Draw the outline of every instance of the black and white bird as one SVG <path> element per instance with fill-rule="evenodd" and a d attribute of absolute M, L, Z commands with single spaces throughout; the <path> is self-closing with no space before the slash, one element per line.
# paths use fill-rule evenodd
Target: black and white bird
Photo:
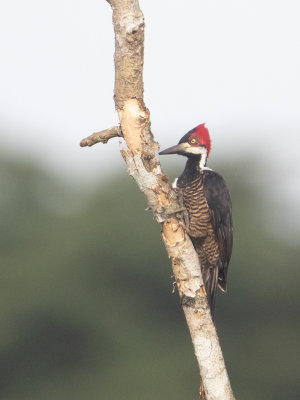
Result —
<path fill-rule="evenodd" d="M 217 173 L 205 166 L 211 150 L 211 142 L 209 132 L 203 123 L 184 135 L 178 144 L 160 152 L 159 155 L 172 154 L 179 154 L 188 158 L 185 168 L 181 176 L 174 181 L 173 187 L 178 189 L 183 198 L 183 204 L 187 211 L 188 221 L 187 231 L 199 257 L 203 279 L 212 316 L 214 319 L 215 302 L 217 287 L 226 292 L 228 267 L 231 256 L 233 242 L 232 209 L 230 194 L 224 179 Z"/>

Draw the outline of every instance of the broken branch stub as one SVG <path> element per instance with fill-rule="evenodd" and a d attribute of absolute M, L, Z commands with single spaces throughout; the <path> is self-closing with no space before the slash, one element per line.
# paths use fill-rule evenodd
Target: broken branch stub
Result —
<path fill-rule="evenodd" d="M 104 144 L 108 142 L 111 138 L 118 137 L 122 137 L 123 135 L 120 126 L 116 126 L 99 132 L 96 132 L 81 141 L 80 144 L 81 147 L 86 147 L 86 146 L 90 147 L 100 142 Z"/>

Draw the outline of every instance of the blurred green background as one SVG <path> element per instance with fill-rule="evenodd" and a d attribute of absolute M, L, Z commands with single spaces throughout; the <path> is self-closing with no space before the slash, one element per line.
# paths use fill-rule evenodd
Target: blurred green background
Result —
<path fill-rule="evenodd" d="M 114 71 L 113 59 L 114 45 L 111 8 L 106 1 L 58 0 L 17 0 L 1 2 L 0 23 L 1 60 L 0 89 L 0 255 L 1 269 L 0 400 L 183 400 L 198 399 L 199 373 L 177 293 L 172 294 L 173 282 L 171 266 L 160 238 L 160 227 L 146 209 L 145 199 L 127 174 L 116 141 L 86 149 L 77 145 L 84 136 L 119 123 L 113 99 Z M 291 400 L 300 398 L 299 336 L 300 222 L 300 172 L 299 165 L 300 129 L 299 106 L 300 80 L 299 23 L 300 3 L 266 0 L 192 1 L 168 0 L 161 2 L 140 0 L 145 17 L 145 102 L 151 111 L 152 129 L 163 149 L 175 144 L 183 134 L 200 123 L 207 122 L 214 148 L 208 164 L 224 176 L 232 193 L 234 217 L 234 248 L 229 273 L 228 293 L 217 297 L 217 326 L 233 388 L 238 400 Z M 182 171 L 184 160 L 176 156 L 162 159 L 164 170 L 173 177 Z"/>
<path fill-rule="evenodd" d="M 62 400 L 69 399 L 134 400 L 197 399 L 199 386 L 198 370 L 177 292 L 172 293 L 171 267 L 160 238 L 160 226 L 154 222 L 151 213 L 145 211 L 145 200 L 123 168 L 119 175 L 113 174 L 105 183 L 90 189 L 69 184 L 34 165 L 2 156 L 0 169 L 1 239 L 1 273 L 0 398 L 7 400 Z M 265 216 L 269 209 L 268 199 L 262 196 L 263 190 L 253 185 L 253 169 L 238 160 L 231 165 L 213 165 L 226 178 L 232 194 L 234 213 L 234 249 L 229 274 L 228 294 L 217 296 L 217 327 L 236 398 L 247 400 L 286 399 L 298 399 L 300 390 L 299 367 L 299 298 L 298 293 L 300 248 L 296 245 L 299 238 L 281 238 L 270 232 Z M 101 161 L 98 170 L 92 173 L 101 175 Z"/>

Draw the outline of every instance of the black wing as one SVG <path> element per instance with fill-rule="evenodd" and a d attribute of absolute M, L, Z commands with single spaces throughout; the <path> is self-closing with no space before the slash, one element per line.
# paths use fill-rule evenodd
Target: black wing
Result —
<path fill-rule="evenodd" d="M 227 276 L 227 271 L 232 251 L 233 239 L 232 214 L 232 205 L 229 191 L 223 178 L 217 173 L 211 170 L 205 170 L 204 173 L 203 184 L 205 197 L 210 211 L 213 227 L 219 247 L 220 253 L 220 258 L 218 280 L 219 287 L 224 291 L 226 290 Z"/>

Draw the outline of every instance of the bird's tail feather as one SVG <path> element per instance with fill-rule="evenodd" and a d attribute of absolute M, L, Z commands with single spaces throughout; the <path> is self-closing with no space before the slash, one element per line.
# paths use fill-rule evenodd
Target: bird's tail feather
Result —
<path fill-rule="evenodd" d="M 202 270 L 202 275 L 206 290 L 208 303 L 210 308 L 211 314 L 213 321 L 215 320 L 215 311 L 216 295 L 218 284 L 218 268 L 214 267 L 216 268 L 206 268 Z"/>

